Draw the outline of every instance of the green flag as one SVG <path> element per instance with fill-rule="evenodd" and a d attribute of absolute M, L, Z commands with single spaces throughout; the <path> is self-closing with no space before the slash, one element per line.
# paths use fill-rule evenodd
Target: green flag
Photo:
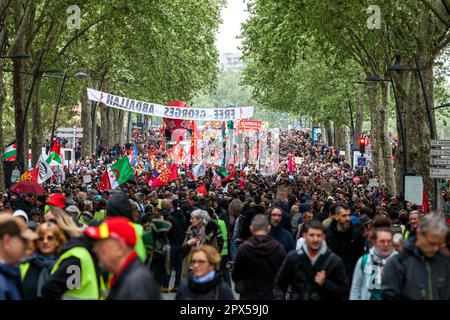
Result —
<path fill-rule="evenodd" d="M 46 161 L 49 165 L 62 165 L 62 160 L 60 156 L 60 155 L 55 152 L 51 152 Z"/>
<path fill-rule="evenodd" d="M 134 171 L 131 166 L 127 157 L 123 156 L 122 158 L 118 160 L 115 164 L 110 167 L 111 170 L 114 174 L 118 185 L 120 185 L 125 182 L 134 175 Z"/>
<path fill-rule="evenodd" d="M 229 174 L 226 170 L 222 169 L 218 169 L 217 171 L 221 178 L 224 179 L 228 177 L 229 175 Z"/>

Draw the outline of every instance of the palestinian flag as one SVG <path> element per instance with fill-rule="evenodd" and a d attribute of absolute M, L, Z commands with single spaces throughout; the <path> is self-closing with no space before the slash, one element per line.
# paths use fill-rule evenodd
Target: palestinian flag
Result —
<path fill-rule="evenodd" d="M 235 178 L 235 172 L 229 173 L 226 170 L 222 169 L 218 169 L 217 172 L 221 178 L 222 180 L 222 184 L 224 184 L 228 182 L 234 178 Z"/>
<path fill-rule="evenodd" d="M 12 143 L 5 147 L 4 155 L 3 156 L 3 161 L 16 161 L 16 154 L 17 152 L 16 148 L 16 144 L 14 140 Z"/>
<path fill-rule="evenodd" d="M 61 149 L 57 139 L 55 139 L 50 150 L 49 155 L 46 161 L 50 166 L 62 166 Z"/>

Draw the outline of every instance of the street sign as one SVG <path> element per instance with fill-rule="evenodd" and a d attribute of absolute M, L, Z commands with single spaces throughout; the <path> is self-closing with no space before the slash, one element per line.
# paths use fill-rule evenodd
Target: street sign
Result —
<path fill-rule="evenodd" d="M 450 156 L 450 149 L 431 149 L 431 155 L 434 156 Z"/>
<path fill-rule="evenodd" d="M 450 178 L 450 169 L 446 169 L 430 168 L 430 176 L 431 178 L 444 179 Z"/>
<path fill-rule="evenodd" d="M 450 159 L 440 159 L 432 158 L 431 161 L 431 165 L 450 165 Z"/>
<path fill-rule="evenodd" d="M 431 141 L 431 145 L 432 147 L 435 146 L 450 146 L 450 140 L 440 140 L 432 139 Z"/>
<path fill-rule="evenodd" d="M 366 158 L 362 157 L 359 157 L 357 163 L 358 167 L 366 167 Z"/>

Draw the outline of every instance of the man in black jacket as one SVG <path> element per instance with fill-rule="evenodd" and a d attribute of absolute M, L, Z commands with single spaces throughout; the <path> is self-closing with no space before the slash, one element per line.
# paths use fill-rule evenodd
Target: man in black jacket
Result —
<path fill-rule="evenodd" d="M 183 243 L 186 233 L 187 228 L 187 224 L 186 219 L 182 210 L 180 201 L 176 199 L 172 201 L 173 207 L 173 212 L 167 216 L 167 221 L 171 222 L 172 226 L 168 233 L 168 235 L 170 246 L 170 256 L 171 268 L 175 268 L 175 280 L 174 287 L 169 291 L 177 292 L 180 284 L 181 279 L 182 263 L 184 257 L 184 253 L 181 247 Z M 171 274 L 170 274 L 165 277 L 162 292 L 168 292 L 168 288 Z"/>
<path fill-rule="evenodd" d="M 90 226 L 85 229 L 85 235 L 90 238 L 96 240 L 92 249 L 98 257 L 100 266 L 107 271 L 113 273 L 113 277 L 110 281 L 110 290 L 108 299 L 113 300 L 160 300 L 160 295 L 159 288 L 153 276 L 148 269 L 142 264 L 133 248 L 137 240 L 136 232 L 131 221 L 123 217 L 111 217 L 106 219 L 99 227 Z"/>
<path fill-rule="evenodd" d="M 362 256 L 364 252 L 364 238 L 360 229 L 351 224 L 350 217 L 350 211 L 349 207 L 342 203 L 338 203 L 335 208 L 335 218 L 327 229 L 326 232 L 326 240 L 329 247 L 334 253 L 341 257 L 345 265 L 345 268 L 349 279 L 351 280 L 356 263 L 360 256 Z"/>
<path fill-rule="evenodd" d="M 263 214 L 258 214 L 253 219 L 250 226 L 252 236 L 240 246 L 237 251 L 232 272 L 232 278 L 234 282 L 238 282 L 243 281 L 243 291 L 240 296 L 240 300 L 273 300 L 273 285 L 275 276 L 281 265 L 286 253 L 280 243 L 268 236 L 270 229 L 270 225 L 268 220 Z"/>
<path fill-rule="evenodd" d="M 271 228 L 269 235 L 280 243 L 283 247 L 287 253 L 295 249 L 295 242 L 293 236 L 292 238 L 291 230 L 287 231 L 282 226 L 282 222 L 283 210 L 279 207 L 275 206 L 269 209 L 269 217 Z"/>
<path fill-rule="evenodd" d="M 402 252 L 388 260 L 383 270 L 382 277 L 381 292 L 383 300 L 396 300 L 400 299 L 417 300 L 450 300 L 450 259 L 439 251 L 445 244 L 448 231 L 447 223 L 444 218 L 436 214 L 431 213 L 426 215 L 421 222 L 417 230 L 417 237 L 411 238 L 407 241 Z"/>
<path fill-rule="evenodd" d="M 290 299 L 297 300 L 342 300 L 349 294 L 349 282 L 342 259 L 331 251 L 324 240 L 324 229 L 320 221 L 312 220 L 306 227 L 304 238 L 299 240 L 295 251 L 288 253 L 276 277 L 274 287 L 274 295 L 276 300 L 285 300 L 288 287 L 291 286 L 291 295 Z"/>

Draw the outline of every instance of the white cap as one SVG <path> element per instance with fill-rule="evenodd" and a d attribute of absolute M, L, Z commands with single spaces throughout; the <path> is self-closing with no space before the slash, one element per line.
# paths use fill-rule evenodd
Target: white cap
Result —
<path fill-rule="evenodd" d="M 26 223 L 27 221 L 28 223 L 28 215 L 22 210 L 16 210 L 13 214 L 13 216 L 19 216 L 24 218 Z"/>

